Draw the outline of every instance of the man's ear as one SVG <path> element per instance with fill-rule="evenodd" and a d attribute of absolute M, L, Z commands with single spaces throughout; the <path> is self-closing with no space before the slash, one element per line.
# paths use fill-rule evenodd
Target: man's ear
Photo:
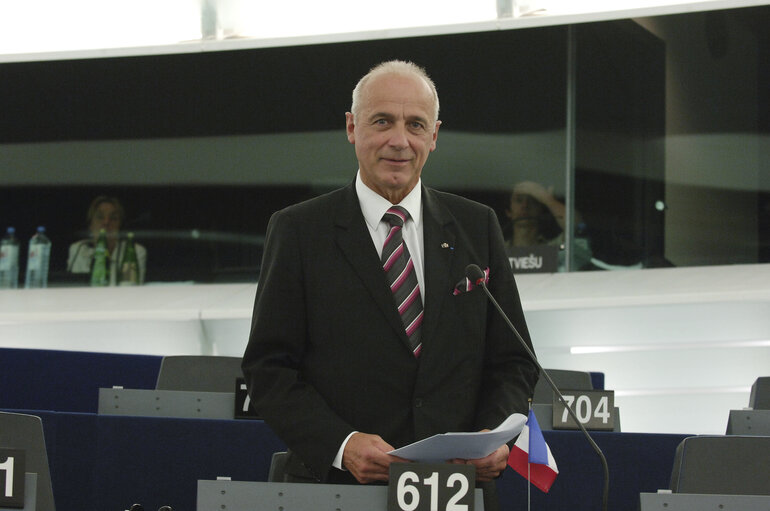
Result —
<path fill-rule="evenodd" d="M 348 140 L 351 144 L 355 144 L 355 137 L 354 132 L 355 126 L 354 117 L 352 113 L 346 112 L 345 117 L 346 115 L 346 131 Z"/>
<path fill-rule="evenodd" d="M 436 149 L 438 132 L 441 124 L 441 120 L 437 120 L 435 124 L 434 132 L 433 132 L 431 145 L 430 148 L 430 152 L 432 152 Z"/>

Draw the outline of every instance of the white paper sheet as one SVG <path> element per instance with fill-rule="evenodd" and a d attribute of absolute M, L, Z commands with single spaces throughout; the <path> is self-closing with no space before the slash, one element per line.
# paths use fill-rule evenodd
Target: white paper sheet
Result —
<path fill-rule="evenodd" d="M 438 434 L 394 450 L 388 453 L 416 462 L 438 462 L 456 458 L 465 459 L 475 459 L 482 458 L 490 454 L 503 444 L 515 438 L 521 431 L 526 423 L 527 416 L 515 412 L 493 430 L 485 432 L 462 432 Z"/>

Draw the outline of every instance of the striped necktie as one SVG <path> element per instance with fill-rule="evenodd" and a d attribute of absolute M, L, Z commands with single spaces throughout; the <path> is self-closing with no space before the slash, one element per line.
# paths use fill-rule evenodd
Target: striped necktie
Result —
<path fill-rule="evenodd" d="M 382 257 L 382 262 L 386 275 L 415 357 L 419 356 L 421 349 L 421 326 L 423 318 L 423 306 L 418 283 L 412 259 L 403 240 L 402 229 L 409 214 L 405 209 L 399 206 L 393 206 L 383 215 L 383 220 L 391 226 L 383 246 Z"/>

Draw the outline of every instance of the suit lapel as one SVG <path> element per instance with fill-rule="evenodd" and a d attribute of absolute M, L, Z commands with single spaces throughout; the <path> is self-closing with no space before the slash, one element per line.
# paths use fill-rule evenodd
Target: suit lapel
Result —
<path fill-rule="evenodd" d="M 411 351 L 410 344 L 400 317 L 394 305 L 393 299 L 383 270 L 361 211 L 354 185 L 350 185 L 345 190 L 344 198 L 339 204 L 334 217 L 335 232 L 334 233 L 337 244 L 348 262 L 354 270 L 406 348 Z"/>
<path fill-rule="evenodd" d="M 423 326 L 423 340 L 426 350 L 430 351 L 431 337 L 436 331 L 444 300 L 451 296 L 454 283 L 452 279 L 452 267 L 455 260 L 454 253 L 456 237 L 454 226 L 454 220 L 450 213 L 445 209 L 432 191 L 423 186 L 423 222 L 425 289 L 425 308 Z"/>

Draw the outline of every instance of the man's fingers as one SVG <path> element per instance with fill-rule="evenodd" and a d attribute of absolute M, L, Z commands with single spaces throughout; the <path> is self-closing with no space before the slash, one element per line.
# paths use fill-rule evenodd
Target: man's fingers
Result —
<path fill-rule="evenodd" d="M 343 466 L 352 473 L 355 478 L 362 484 L 378 481 L 388 481 L 389 467 L 392 462 L 402 461 L 403 459 L 386 454 L 394 448 L 377 435 L 373 435 L 362 433 L 355 433 L 350 438 L 343 453 Z"/>
<path fill-rule="evenodd" d="M 480 481 L 488 481 L 497 478 L 504 470 L 507 465 L 508 456 L 510 451 L 507 445 L 503 443 L 497 450 L 485 457 L 480 459 L 468 460 L 468 462 L 476 466 L 476 478 Z"/>

